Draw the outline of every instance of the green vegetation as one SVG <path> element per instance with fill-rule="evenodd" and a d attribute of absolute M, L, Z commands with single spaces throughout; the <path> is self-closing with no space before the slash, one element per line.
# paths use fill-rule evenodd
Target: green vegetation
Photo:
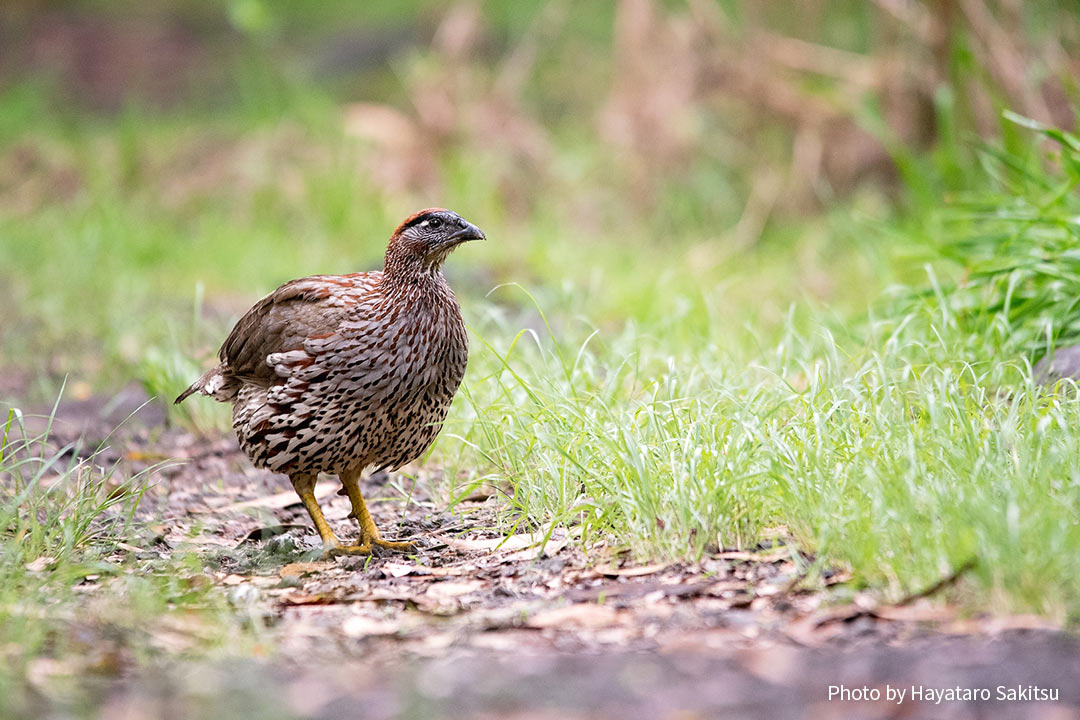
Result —
<path fill-rule="evenodd" d="M 754 545 L 765 527 L 782 524 L 824 561 L 850 566 L 862 582 L 900 599 L 973 560 L 982 588 L 993 591 L 997 610 L 1021 609 L 1073 618 L 1080 604 L 1075 547 L 1080 547 L 1079 400 L 1068 387 L 1048 390 L 1032 383 L 1031 354 L 1074 339 L 1077 281 L 1071 258 L 1076 242 L 1077 139 L 1052 131 L 1044 134 L 1062 143 L 1051 169 L 996 151 L 989 153 L 1026 182 L 946 212 L 954 229 L 941 245 L 940 271 L 969 270 L 962 284 L 933 283 L 926 293 L 907 293 L 840 322 L 820 311 L 782 324 L 777 339 L 757 340 L 755 350 L 735 352 L 723 300 L 702 292 L 697 310 L 629 325 L 617 333 L 587 328 L 523 333 L 510 340 L 508 327 L 483 332 L 460 420 L 463 452 L 453 464 L 459 473 L 487 467 L 490 481 L 508 480 L 515 504 L 531 518 L 582 522 L 587 535 L 608 535 L 640 554 L 692 558 L 708 548 Z M 669 296 L 691 306 L 692 299 L 672 288 Z"/>
<path fill-rule="evenodd" d="M 885 110 L 859 96 L 855 103 L 822 77 L 803 83 L 856 133 L 870 132 L 899 170 L 899 181 L 804 177 L 791 168 L 792 132 L 722 98 L 689 96 L 678 109 L 686 135 L 649 134 L 650 80 L 629 104 L 604 99 L 620 85 L 608 12 L 582 18 L 576 35 L 554 9 L 526 18 L 507 6 L 485 7 L 496 56 L 414 49 L 373 70 L 314 83 L 293 64 L 267 62 L 288 39 L 289 3 L 230 2 L 230 20 L 243 34 L 242 50 L 228 57 L 228 101 L 152 107 L 135 102 L 105 113 L 64 105 L 48 82 L 32 77 L 0 90 L 0 341 L 0 369 L 29 368 L 34 378 L 19 400 L 36 406 L 55 398 L 66 378 L 105 392 L 133 379 L 168 401 L 198 374 L 240 312 L 282 282 L 305 274 L 376 268 L 393 225 L 418 206 L 445 205 L 480 225 L 491 239 L 452 256 L 447 269 L 472 330 L 467 380 L 428 464 L 447 467 L 446 502 L 484 481 L 506 492 L 506 525 L 567 524 L 587 550 L 597 539 L 641 557 L 692 559 L 716 547 L 753 548 L 781 526 L 814 561 L 807 584 L 826 568 L 850 569 L 854 586 L 896 600 L 974 562 L 959 596 L 973 611 L 1033 611 L 1075 624 L 1080 610 L 1080 396 L 1069 382 L 1048 390 L 1033 383 L 1031 365 L 1050 350 L 1079 340 L 1080 139 L 994 110 L 980 141 L 975 96 L 989 83 L 970 35 L 957 35 L 931 98 L 939 134 L 923 147 L 891 130 Z M 0 443 L 0 649 L 18 646 L 22 660 L 53 647 L 88 575 L 109 586 L 91 614 L 107 626 L 138 634 L 164 612 L 200 617 L 209 639 L 239 634 L 219 592 L 196 581 L 204 559 L 191 554 L 141 561 L 116 547 L 145 528 L 129 521 L 148 477 L 122 478 L 79 453 L 56 453 L 34 438 Z M 870 3 L 830 3 L 821 41 L 862 54 Z M 172 420 L 206 431 L 227 427 L 227 410 L 202 398 L 170 412 Z M 1054 30 L 1055 3 L 1030 3 L 1033 38 Z M 401 123 L 346 103 L 359 97 L 406 109 Z M 654 47 L 682 48 L 661 12 Z M 606 119 L 619 111 L 633 142 L 620 144 Z M 389 2 L 370 17 L 403 19 Z M 130 600 L 122 612 L 107 602 L 120 593 Z M 980 98 L 1005 105 L 996 89 Z"/>
<path fill-rule="evenodd" d="M 77 673 L 109 674 L 134 661 L 144 664 L 167 653 L 178 656 L 197 650 L 200 656 L 219 647 L 250 648 L 258 641 L 258 633 L 240 633 L 244 618 L 234 612 L 203 574 L 203 561 L 193 551 L 139 552 L 125 541 L 153 547 L 153 530 L 134 518 L 153 470 L 125 478 L 106 457 L 107 446 L 89 450 L 78 443 L 57 448 L 48 443 L 53 417 L 27 418 L 12 409 L 0 429 L 0 531 L 4 538 L 0 559 L 0 692 L 4 716 L 36 714 L 34 693 L 16 678 L 53 676 L 70 681 Z M 74 687 L 53 684 L 57 702 L 83 702 Z M 40 433 L 31 429 L 38 421 L 45 422 Z"/>

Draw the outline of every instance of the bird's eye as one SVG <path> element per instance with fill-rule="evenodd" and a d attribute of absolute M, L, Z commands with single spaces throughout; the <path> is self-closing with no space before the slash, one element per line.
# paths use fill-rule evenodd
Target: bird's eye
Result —
<path fill-rule="evenodd" d="M 429 220 L 429 228 L 437 228 L 441 226 L 442 220 L 438 218 L 433 218 Z"/>

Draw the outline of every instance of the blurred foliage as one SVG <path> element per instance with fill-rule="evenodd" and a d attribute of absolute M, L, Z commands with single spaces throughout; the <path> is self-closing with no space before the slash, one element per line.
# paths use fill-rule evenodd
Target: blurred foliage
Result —
<path fill-rule="evenodd" d="M 1080 194 L 1080 137 L 1008 112 L 1006 118 L 1046 139 L 1046 143 L 1018 140 L 1012 144 L 1013 150 L 989 144 L 982 148 L 982 159 L 993 188 L 957 195 L 940 217 L 943 233 L 937 249 L 949 263 L 944 270 L 956 279 L 943 278 L 923 296 L 933 305 L 942 305 L 932 314 L 935 324 L 953 325 L 960 335 L 977 339 L 980 347 L 988 336 L 1007 354 L 1021 353 L 1035 360 L 1059 347 L 1080 343 Z"/>
<path fill-rule="evenodd" d="M 358 102 L 347 113 L 347 129 L 372 149 L 366 172 L 387 191 L 436 194 L 454 179 L 440 161 L 450 151 L 479 155 L 494 174 L 493 185 L 506 211 L 522 218 L 538 208 L 536 198 L 557 195 L 572 220 L 583 214 L 603 223 L 630 212 L 638 221 L 719 222 L 734 245 L 754 244 L 775 213 L 802 214 L 871 185 L 891 189 L 899 172 L 913 200 L 931 203 L 943 190 L 960 188 L 976 161 L 964 136 L 990 137 L 1003 132 L 998 115 L 1006 107 L 1056 127 L 1072 128 L 1080 43 L 1077 5 L 1063 0 L 821 1 L 796 3 L 624 0 L 614 3 L 423 2 L 329 2 L 299 5 L 281 0 L 182 1 L 14 0 L 3 8 L 7 63 L 3 81 L 9 92 L 28 82 L 53 88 L 45 107 L 27 108 L 9 140 L 53 112 L 62 122 L 87 121 L 78 108 L 110 113 L 148 106 L 184 116 L 233 114 L 265 121 L 293 118 L 317 96 L 331 104 Z"/>
<path fill-rule="evenodd" d="M 625 0 L 616 3 L 394 2 L 297 4 L 278 0 L 197 1 L 12 0 L 0 12 L 5 61 L 0 71 L 0 252 L 0 287 L 25 309 L 1 330 L 8 353 L 21 358 L 50 355 L 49 372 L 123 375 L 145 362 L 144 348 L 181 345 L 195 355 L 248 297 L 300 273 L 377 266 L 379 234 L 416 206 L 449 205 L 479 220 L 498 242 L 471 265 L 470 284 L 480 288 L 510 277 L 548 287 L 568 282 L 602 324 L 675 312 L 664 277 L 643 280 L 642 267 L 692 277 L 700 286 L 764 284 L 778 288 L 767 309 L 773 328 L 794 299 L 859 306 L 886 282 L 913 282 L 945 231 L 936 214 L 943 196 L 982 187 L 977 138 L 994 138 L 1013 150 L 1023 141 L 999 113 L 1006 106 L 1054 127 L 1072 128 L 1080 43 L 1075 3 L 961 0 L 927 3 L 892 0 L 789 3 Z M 196 282 L 210 291 L 208 330 L 198 338 L 181 330 Z M 729 320 L 769 327 L 758 309 L 738 309 Z M 799 258 L 794 281 L 772 269 L 792 252 Z M 139 317 L 167 318 L 144 327 Z"/>

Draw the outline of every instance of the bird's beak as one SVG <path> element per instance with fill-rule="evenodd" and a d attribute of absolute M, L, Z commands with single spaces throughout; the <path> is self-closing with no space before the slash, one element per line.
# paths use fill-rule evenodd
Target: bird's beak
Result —
<path fill-rule="evenodd" d="M 471 223 L 465 222 L 464 226 L 447 238 L 450 243 L 457 244 L 468 241 L 477 240 L 484 240 L 487 238 L 480 229 Z"/>

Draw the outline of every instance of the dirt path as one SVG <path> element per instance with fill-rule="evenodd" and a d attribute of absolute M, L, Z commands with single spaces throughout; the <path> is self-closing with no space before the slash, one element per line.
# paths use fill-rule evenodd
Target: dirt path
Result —
<path fill-rule="evenodd" d="M 200 664 L 146 671 L 125 682 L 108 681 L 97 690 L 104 717 L 158 717 L 175 704 L 230 696 L 244 708 L 268 708 L 263 717 L 341 717 L 343 708 L 364 708 L 364 717 L 618 717 L 622 718 L 711 717 L 1080 717 L 1080 646 L 1069 636 L 1046 630 L 1038 618 L 969 619 L 927 598 L 884 608 L 861 596 L 855 604 L 838 603 L 830 588 L 801 588 L 803 559 L 782 535 L 752 551 L 718 551 L 695 563 L 638 564 L 596 542 L 585 555 L 572 540 L 576 528 L 505 531 L 497 493 L 478 492 L 448 512 L 427 493 L 433 479 L 422 468 L 415 483 L 401 477 L 370 482 L 365 489 L 373 515 L 387 537 L 415 539 L 417 554 L 323 560 L 304 511 L 285 478 L 251 468 L 230 436 L 204 438 L 163 428 L 152 414 L 150 424 L 134 423 L 115 436 L 103 461 L 120 460 L 131 472 L 169 457 L 183 461 L 160 471 L 140 510 L 155 530 L 135 553 L 144 561 L 194 549 L 237 611 L 262 619 L 279 650 L 272 661 L 211 666 Z M 104 410 L 121 404 L 93 403 L 64 408 L 53 429 L 57 443 L 82 434 L 91 445 L 113 425 Z M 337 482 L 329 478 L 318 486 L 326 516 L 342 538 L 353 534 L 347 499 L 336 494 Z M 912 688 L 987 688 L 991 698 L 938 703 L 911 699 Z M 829 699 L 829 687 L 881 692 L 879 702 L 845 694 Z M 1000 700 L 998 687 L 1021 690 L 1018 701 Z M 906 689 L 906 702 L 886 698 L 886 687 Z M 1047 700 L 1030 686 L 1057 691 L 1057 701 Z"/>

